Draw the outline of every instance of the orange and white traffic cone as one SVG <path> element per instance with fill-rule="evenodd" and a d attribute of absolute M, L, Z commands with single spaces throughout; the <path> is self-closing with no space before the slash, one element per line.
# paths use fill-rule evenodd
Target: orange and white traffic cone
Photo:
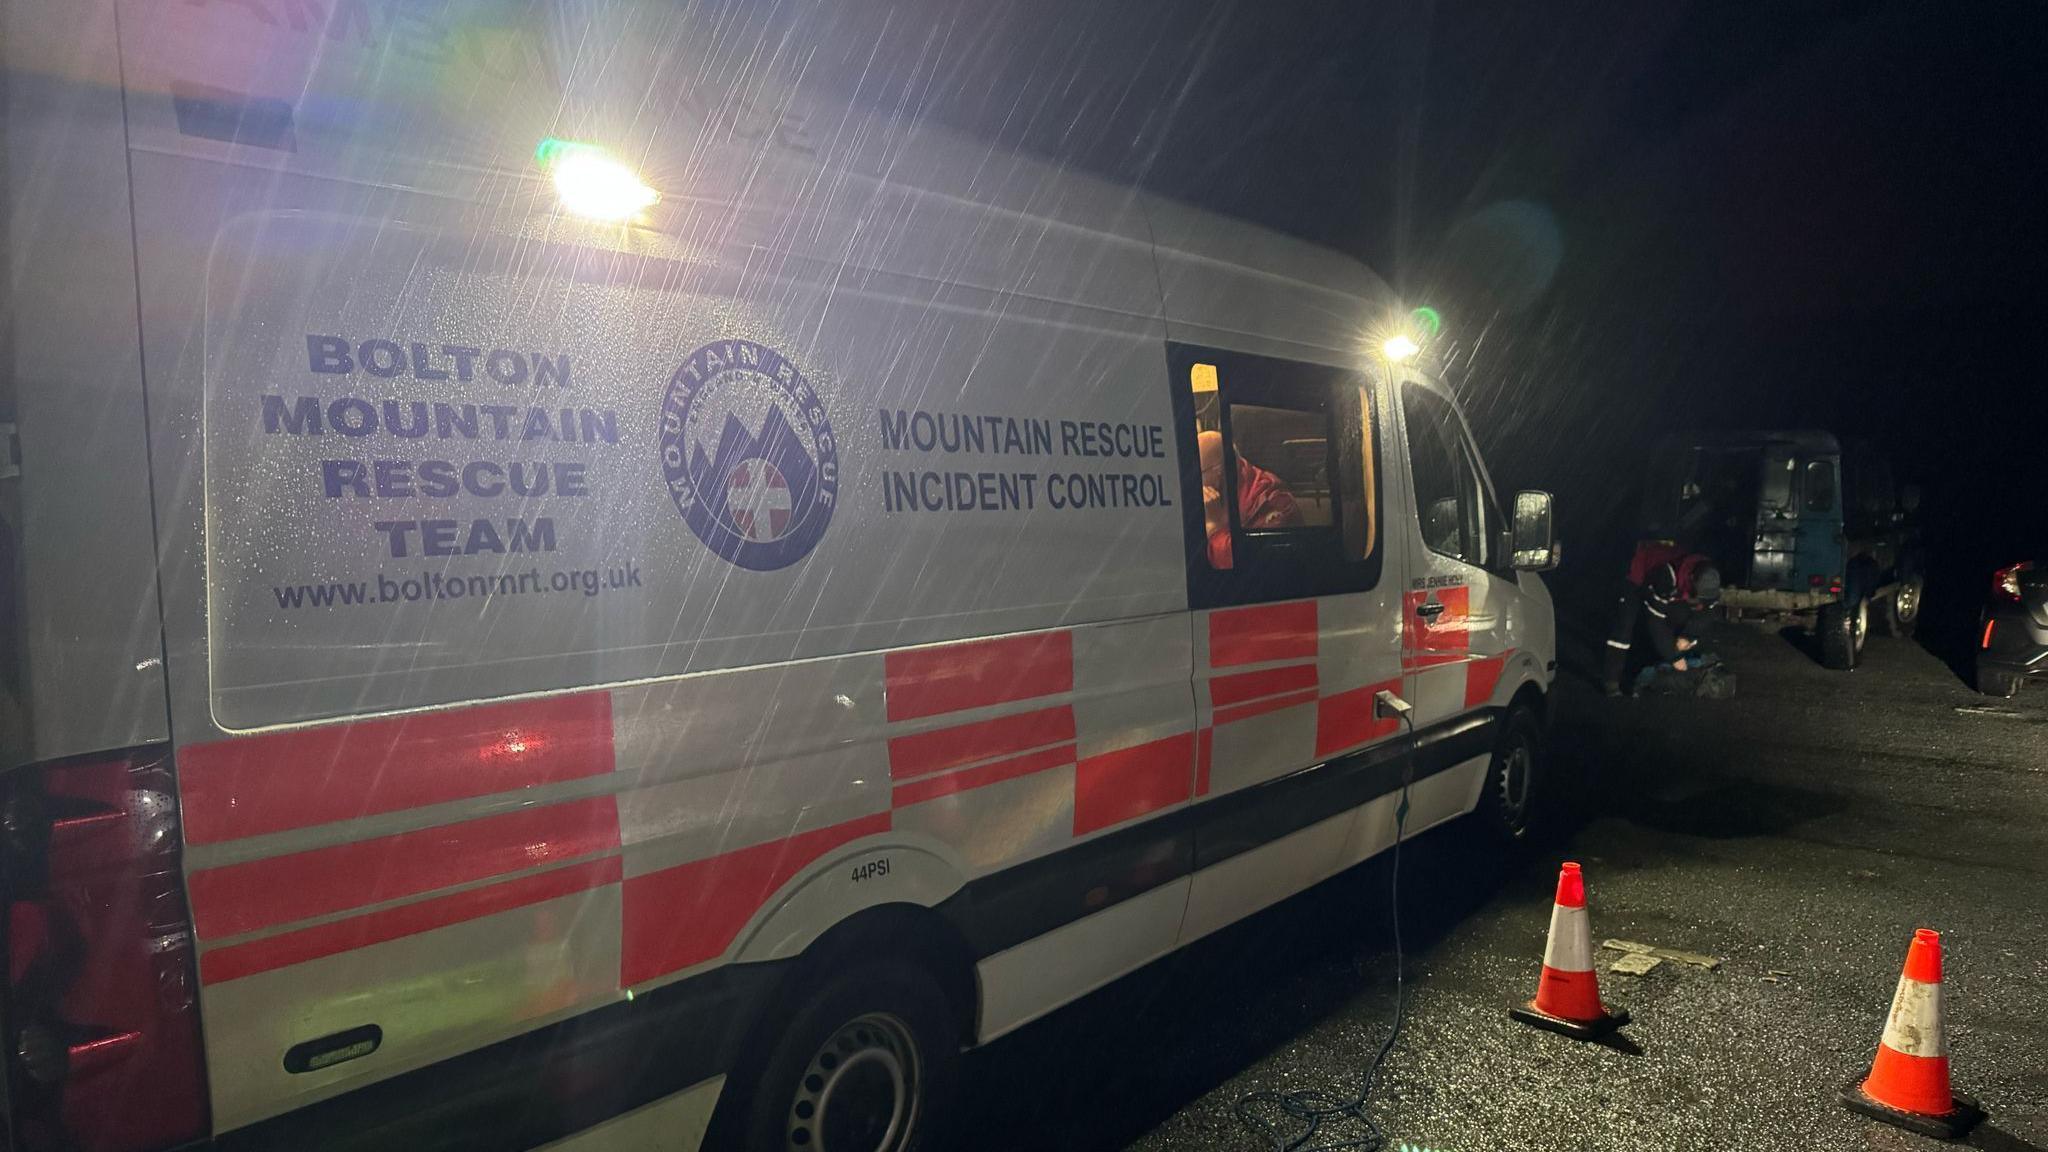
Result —
<path fill-rule="evenodd" d="M 1905 1129 L 1941 1139 L 1961 1139 L 1984 1115 L 1974 1101 L 1952 1093 L 1942 1015 L 1942 967 L 1940 937 L 1936 931 L 1921 929 L 1915 932 L 1870 1074 L 1844 1088 L 1840 1097 L 1851 1109 Z"/>
<path fill-rule="evenodd" d="M 1509 1008 L 1510 1017 L 1534 1026 L 1580 1039 L 1595 1039 L 1629 1022 L 1628 1012 L 1602 1003 L 1592 962 L 1592 945 L 1582 872 L 1578 863 L 1566 862 L 1561 869 L 1538 990 L 1534 1000 Z"/>

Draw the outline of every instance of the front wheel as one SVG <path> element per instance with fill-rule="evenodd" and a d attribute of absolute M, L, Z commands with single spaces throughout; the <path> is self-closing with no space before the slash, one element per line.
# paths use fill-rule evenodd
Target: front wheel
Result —
<path fill-rule="evenodd" d="M 915 969 L 900 965 L 869 964 L 847 970 L 825 982 L 798 1010 L 760 1065 L 748 1088 L 742 1152 L 932 1152 L 943 1147 L 941 1131 L 959 1069 L 960 1045 L 947 1000 L 934 982 Z"/>
<path fill-rule="evenodd" d="M 1868 621 L 1868 601 L 1858 598 L 1852 602 L 1840 601 L 1823 606 L 1818 614 L 1815 627 L 1823 665 L 1831 669 L 1848 670 L 1855 668 L 1866 638 Z"/>
<path fill-rule="evenodd" d="M 1527 844 L 1539 826 L 1544 781 L 1542 732 L 1536 716 L 1527 708 L 1517 707 L 1508 712 L 1488 772 L 1479 808 L 1489 835 L 1506 846 L 1517 847 Z"/>

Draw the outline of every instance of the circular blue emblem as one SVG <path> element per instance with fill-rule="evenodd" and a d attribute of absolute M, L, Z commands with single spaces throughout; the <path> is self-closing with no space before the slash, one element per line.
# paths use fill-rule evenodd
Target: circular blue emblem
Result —
<path fill-rule="evenodd" d="M 693 352 L 671 378 L 661 404 L 659 451 L 669 497 L 690 529 L 713 552 L 741 568 L 767 572 L 789 566 L 809 554 L 826 532 L 836 502 L 838 467 L 835 436 L 818 397 L 795 366 L 772 348 L 736 338 L 706 345 Z"/>

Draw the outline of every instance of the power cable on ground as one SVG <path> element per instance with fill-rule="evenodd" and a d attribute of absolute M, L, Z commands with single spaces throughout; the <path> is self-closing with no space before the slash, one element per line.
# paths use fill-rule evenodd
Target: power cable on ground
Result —
<path fill-rule="evenodd" d="M 1412 706 L 1384 691 L 1374 703 L 1396 714 L 1406 725 L 1410 744 L 1396 816 L 1396 838 L 1392 854 L 1390 893 L 1392 908 L 1395 968 L 1395 1003 L 1392 1027 L 1368 1066 L 1356 1094 L 1347 1098 L 1328 1088 L 1284 1091 L 1264 1090 L 1245 1094 L 1236 1101 L 1233 1110 L 1239 1121 L 1264 1137 L 1271 1152 L 1381 1152 L 1388 1147 L 1388 1138 L 1368 1113 L 1367 1104 L 1382 1067 L 1400 1035 L 1404 1020 L 1404 958 L 1399 901 L 1400 861 L 1414 773 Z M 1365 1132 L 1353 1137 L 1317 1143 L 1326 1125 L 1347 1120 L 1363 1126 Z M 1286 1129 L 1263 1113 L 1275 1112 L 1293 1121 Z"/>

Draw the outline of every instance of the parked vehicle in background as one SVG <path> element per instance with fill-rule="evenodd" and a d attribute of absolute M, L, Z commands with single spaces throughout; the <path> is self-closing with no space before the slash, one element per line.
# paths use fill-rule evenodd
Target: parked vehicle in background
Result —
<path fill-rule="evenodd" d="M 6 952 L 0 1147 L 112 1152 L 178 1147 L 594 1152 L 630 1147 L 897 1151 L 932 1147 L 960 1053 L 1444 821 L 1472 812 L 1513 841 L 1542 813 L 1541 744 L 1555 661 L 1548 494 L 1499 496 L 1428 353 L 1386 335 L 1410 313 L 1371 270 L 1337 253 L 814 92 L 776 5 L 354 4 L 15 0 L 4 8 L 8 338 L 0 411 L 18 430 L 20 473 L 0 484 L 0 559 L 20 568 L 1 665 L 0 872 Z"/>
<path fill-rule="evenodd" d="M 1874 621 L 1896 636 L 1911 635 L 1922 611 L 1925 566 L 1917 524 L 1918 490 L 1897 483 L 1883 457 L 1862 443 L 1844 444 L 1824 431 L 1687 432 L 1662 438 L 1653 449 L 1642 519 L 1644 540 L 1671 540 L 1712 557 L 1723 578 L 1722 605 L 1731 618 L 1792 619 L 1814 633 L 1822 662 L 1833 669 L 1854 668 Z"/>
<path fill-rule="evenodd" d="M 2028 676 L 2048 674 L 2048 558 L 2016 562 L 1994 572 L 1983 615 L 1979 645 L 1975 660 L 1975 685 L 1980 692 L 1991 696 L 2012 697 Z"/>

